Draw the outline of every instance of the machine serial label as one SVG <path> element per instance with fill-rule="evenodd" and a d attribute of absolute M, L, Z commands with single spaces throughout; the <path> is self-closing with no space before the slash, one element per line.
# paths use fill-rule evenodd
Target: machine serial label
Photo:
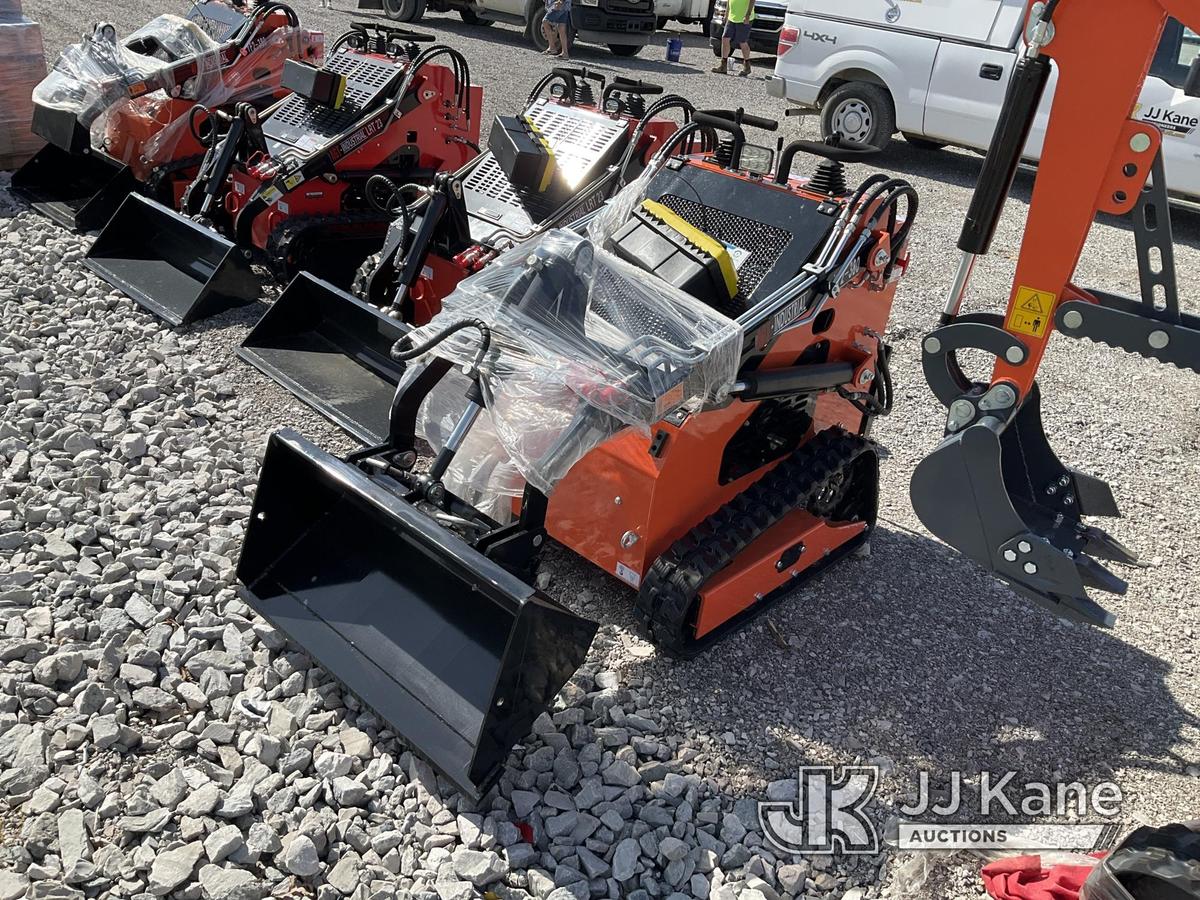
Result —
<path fill-rule="evenodd" d="M 1039 338 L 1045 335 L 1053 311 L 1055 299 L 1052 293 L 1025 286 L 1019 286 L 1013 308 L 1008 317 L 1006 325 L 1008 330 Z"/>
<path fill-rule="evenodd" d="M 640 575 L 633 569 L 620 562 L 617 562 L 615 571 L 617 576 L 634 588 L 640 588 Z"/>

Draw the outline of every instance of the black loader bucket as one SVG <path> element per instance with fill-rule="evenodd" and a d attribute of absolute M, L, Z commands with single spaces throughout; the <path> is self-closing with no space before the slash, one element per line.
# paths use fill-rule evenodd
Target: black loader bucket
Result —
<path fill-rule="evenodd" d="M 481 796 L 499 777 L 510 748 L 527 735 L 532 724 L 582 662 L 597 628 L 509 573 L 358 468 L 334 458 L 293 432 L 284 430 L 270 437 L 238 570 L 252 606 L 355 693 L 457 786 L 473 797 Z"/>
<path fill-rule="evenodd" d="M 297 275 L 245 339 L 237 354 L 365 444 L 381 444 L 387 436 L 390 407 L 401 373 L 388 351 L 409 327 L 339 289 L 303 271 Z"/>
<path fill-rule="evenodd" d="M 1136 556 L 1104 531 L 1081 523 L 1081 515 L 1116 516 L 1120 513 L 1107 483 L 1063 465 L 1049 445 L 1041 422 L 1039 393 L 1036 386 L 1008 422 L 1001 416 L 986 415 L 946 439 L 915 468 L 911 483 L 911 500 L 919 518 L 934 534 L 1011 585 L 1017 591 L 1046 606 L 1060 616 L 1106 626 L 1112 626 L 1115 617 L 1088 597 L 1087 587 L 1124 595 L 1127 585 L 1093 557 L 1137 565 Z"/>
<path fill-rule="evenodd" d="M 140 195 L 130 195 L 105 227 L 86 256 L 85 266 L 172 325 L 186 324 L 256 300 L 261 286 L 242 250 L 216 232 Z"/>
<path fill-rule="evenodd" d="M 126 197 L 138 185 L 129 168 L 96 154 L 73 154 L 53 144 L 47 144 L 12 176 L 12 190 L 41 213 L 61 225 L 79 231 L 87 231 L 103 227 Z"/>

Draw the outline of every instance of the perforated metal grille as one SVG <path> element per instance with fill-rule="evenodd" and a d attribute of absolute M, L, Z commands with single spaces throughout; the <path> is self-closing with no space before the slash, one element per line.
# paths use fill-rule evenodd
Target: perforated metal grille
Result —
<path fill-rule="evenodd" d="M 526 112 L 548 142 L 554 154 L 558 173 L 555 183 L 579 188 L 591 182 L 593 172 L 598 163 L 605 162 L 623 140 L 626 130 L 624 123 L 593 112 L 560 106 L 542 101 Z M 464 179 L 464 190 L 479 196 L 469 203 L 471 215 L 525 234 L 560 207 L 566 199 L 559 190 L 542 194 L 517 192 L 492 155 L 488 152 Z"/>
<path fill-rule="evenodd" d="M 624 122 L 549 103 L 545 103 L 530 110 L 529 117 L 548 140 L 555 155 L 556 164 L 568 184 L 578 184 L 578 179 L 624 135 L 626 128 Z"/>
<path fill-rule="evenodd" d="M 297 95 L 291 95 L 264 124 L 263 132 L 267 138 L 292 147 L 307 138 L 301 150 L 312 150 L 342 134 L 376 102 L 379 96 L 401 70 L 401 63 L 363 56 L 350 50 L 337 54 L 326 63 L 326 67 L 347 77 L 347 88 L 341 108 L 334 109 Z M 276 148 L 272 148 L 273 155 L 277 154 Z"/>
<path fill-rule="evenodd" d="M 676 323 L 664 317 L 651 307 L 647 306 L 645 298 L 634 293 L 625 280 L 606 267 L 597 267 L 595 283 L 590 300 L 590 311 L 627 334 L 636 335 L 648 335 L 660 338 L 680 348 L 688 348 L 690 338 Z"/>
<path fill-rule="evenodd" d="M 719 241 L 736 247 L 750 254 L 738 268 L 738 280 L 739 296 L 748 299 L 778 261 L 793 236 L 784 229 L 750 219 L 673 194 L 664 194 L 657 199 L 661 203 L 691 224 Z"/>

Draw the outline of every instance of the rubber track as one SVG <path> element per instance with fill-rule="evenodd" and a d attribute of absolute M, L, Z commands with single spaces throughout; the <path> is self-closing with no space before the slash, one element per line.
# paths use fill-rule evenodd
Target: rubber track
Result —
<path fill-rule="evenodd" d="M 699 640 L 690 637 L 688 616 L 706 581 L 730 564 L 748 545 L 793 510 L 809 507 L 827 482 L 841 472 L 850 478 L 852 465 L 866 453 L 875 453 L 872 442 L 834 426 L 817 434 L 777 466 L 699 524 L 656 560 L 641 586 L 635 607 L 653 642 L 673 656 L 689 659 L 719 636 L 723 630 Z"/>

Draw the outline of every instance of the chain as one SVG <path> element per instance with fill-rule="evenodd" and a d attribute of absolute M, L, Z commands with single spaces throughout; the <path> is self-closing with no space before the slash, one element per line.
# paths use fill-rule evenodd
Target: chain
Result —
<path fill-rule="evenodd" d="M 636 602 L 637 612 L 653 641 L 672 655 L 685 658 L 693 656 L 723 633 L 723 627 L 698 640 L 689 634 L 691 614 L 706 582 L 734 561 L 747 546 L 795 509 L 806 508 L 818 515 L 831 513 L 852 489 L 854 463 L 866 454 L 876 452 L 871 441 L 833 426 L 817 434 L 776 467 L 699 524 L 655 561 L 642 584 Z M 820 563 L 808 567 L 807 575 Z"/>

